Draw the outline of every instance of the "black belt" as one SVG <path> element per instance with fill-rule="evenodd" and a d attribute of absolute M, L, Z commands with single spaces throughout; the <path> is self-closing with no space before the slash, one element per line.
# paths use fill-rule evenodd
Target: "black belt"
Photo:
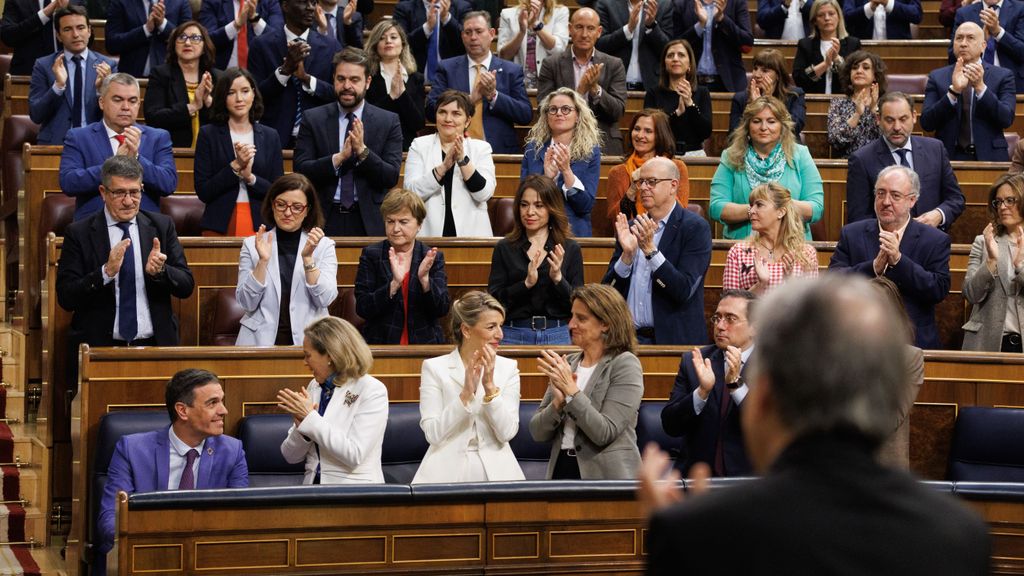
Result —
<path fill-rule="evenodd" d="M 358 212 L 358 202 L 353 203 L 352 205 L 346 208 L 340 203 L 337 202 L 332 204 L 331 210 L 341 214 L 346 214 L 351 213 Z"/>
<path fill-rule="evenodd" d="M 1022 351 L 1022 339 L 1020 334 L 1016 333 L 1003 334 L 1002 341 L 1001 350 L 1013 352 L 1013 351 L 1020 352 Z"/>
<path fill-rule="evenodd" d="M 516 319 L 510 320 L 504 325 L 511 327 L 518 328 L 526 328 L 539 331 L 555 328 L 567 325 L 569 320 L 548 318 L 544 316 L 533 316 L 529 318 Z"/>
<path fill-rule="evenodd" d="M 560 455 L 568 457 L 575 458 L 577 457 L 577 453 L 575 449 L 562 449 L 564 450 L 560 450 Z"/>
<path fill-rule="evenodd" d="M 654 339 L 655 335 L 655 329 L 652 327 L 643 327 L 641 328 L 637 328 L 636 331 L 637 336 L 647 338 Z"/>
<path fill-rule="evenodd" d="M 140 339 L 136 339 L 129 342 L 124 340 L 120 340 L 114 339 L 112 345 L 117 347 L 134 346 L 156 346 L 157 344 L 155 337 L 150 337 L 148 338 Z"/>
<path fill-rule="evenodd" d="M 697 74 L 697 80 L 699 84 L 712 84 L 720 80 L 720 75 L 705 75 Z"/>
<path fill-rule="evenodd" d="M 627 90 L 632 91 L 645 91 L 646 88 L 643 82 L 627 82 L 626 84 Z"/>

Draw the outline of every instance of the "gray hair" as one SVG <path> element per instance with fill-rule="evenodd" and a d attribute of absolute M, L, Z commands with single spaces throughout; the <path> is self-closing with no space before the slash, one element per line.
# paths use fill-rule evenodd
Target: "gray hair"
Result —
<path fill-rule="evenodd" d="M 106 76 L 101 84 L 100 93 L 101 99 L 107 92 L 111 84 L 119 84 L 127 86 L 134 86 L 136 90 L 140 90 L 140 86 L 138 81 L 135 77 L 127 73 L 119 72 Z"/>
<path fill-rule="evenodd" d="M 141 182 L 143 178 L 143 168 L 139 161 L 133 157 L 121 155 L 113 155 L 103 162 L 101 169 L 101 181 L 104 187 L 108 189 L 112 186 L 112 177 L 118 177 L 137 181 Z"/>
<path fill-rule="evenodd" d="M 879 173 L 876 179 L 876 183 L 885 177 L 892 173 L 901 173 L 907 178 L 910 183 L 911 188 L 910 193 L 912 197 L 919 197 L 921 185 L 919 177 L 916 172 L 907 166 L 897 165 L 891 165 L 882 169 Z"/>
<path fill-rule="evenodd" d="M 787 283 L 786 289 L 773 291 L 759 305 L 754 320 L 759 342 L 753 351 L 751 384 L 755 386 L 759 376 L 767 377 L 779 418 L 795 436 L 816 432 L 853 431 L 878 445 L 892 432 L 907 378 L 905 356 L 907 352 L 906 333 L 891 302 L 881 297 L 866 279 L 845 275 L 827 275 L 817 279 L 795 279 Z"/>
<path fill-rule="evenodd" d="M 665 172 L 667 177 L 677 180 L 681 178 L 680 172 L 677 165 L 671 160 L 667 158 L 655 156 L 649 160 L 645 164 L 649 163 L 654 167 L 661 167 Z"/>

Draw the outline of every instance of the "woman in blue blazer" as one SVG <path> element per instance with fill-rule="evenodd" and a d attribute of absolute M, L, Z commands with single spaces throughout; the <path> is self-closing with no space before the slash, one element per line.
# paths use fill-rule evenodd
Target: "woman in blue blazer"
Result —
<path fill-rule="evenodd" d="M 283 160 L 279 137 L 276 131 L 256 122 L 263 114 L 263 102 L 255 81 L 248 71 L 237 68 L 231 68 L 225 71 L 214 87 L 211 117 L 212 123 L 201 128 L 196 145 L 195 162 L 195 179 L 197 196 L 207 205 L 201 220 L 204 236 L 250 236 L 263 222 L 260 206 L 272 182 L 283 174 Z"/>
<path fill-rule="evenodd" d="M 595 201 L 600 175 L 601 149 L 602 136 L 596 120 L 586 101 L 570 88 L 560 88 L 547 95 L 539 105 L 540 118 L 531 129 L 527 138 L 521 169 L 521 180 L 532 174 L 543 174 L 553 179 L 565 195 L 566 210 L 573 235 L 577 237 L 590 237 L 592 233 L 590 215 Z"/>

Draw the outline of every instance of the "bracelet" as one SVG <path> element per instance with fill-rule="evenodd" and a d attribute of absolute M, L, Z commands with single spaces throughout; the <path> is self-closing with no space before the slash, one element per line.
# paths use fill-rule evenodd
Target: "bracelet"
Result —
<path fill-rule="evenodd" d="M 310 272 L 318 269 L 316 263 L 312 263 L 310 264 L 303 264 L 304 271 L 306 272 Z"/>
<path fill-rule="evenodd" d="M 483 399 L 483 403 L 489 403 L 501 394 L 501 388 L 496 388 L 495 392 L 485 395 Z"/>

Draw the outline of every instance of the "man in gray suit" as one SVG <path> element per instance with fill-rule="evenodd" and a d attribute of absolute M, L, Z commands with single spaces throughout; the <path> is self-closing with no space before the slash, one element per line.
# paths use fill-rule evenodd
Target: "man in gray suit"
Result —
<path fill-rule="evenodd" d="M 646 86 L 657 86 L 662 50 L 671 38 L 673 22 L 673 10 L 670 0 L 598 0 L 594 8 L 599 13 L 601 27 L 608 31 L 595 43 L 600 50 L 621 59 L 626 71 L 626 90 L 646 91 Z"/>
<path fill-rule="evenodd" d="M 624 112 L 626 96 L 625 69 L 620 59 L 601 52 L 594 45 L 603 32 L 597 12 L 589 8 L 580 8 L 571 16 L 570 31 L 571 46 L 556 57 L 545 58 L 539 73 L 537 98 L 539 102 L 551 92 L 562 87 L 572 88 L 585 97 L 605 136 L 601 152 L 605 155 L 617 155 L 623 153 L 622 138 L 618 123 Z"/>

